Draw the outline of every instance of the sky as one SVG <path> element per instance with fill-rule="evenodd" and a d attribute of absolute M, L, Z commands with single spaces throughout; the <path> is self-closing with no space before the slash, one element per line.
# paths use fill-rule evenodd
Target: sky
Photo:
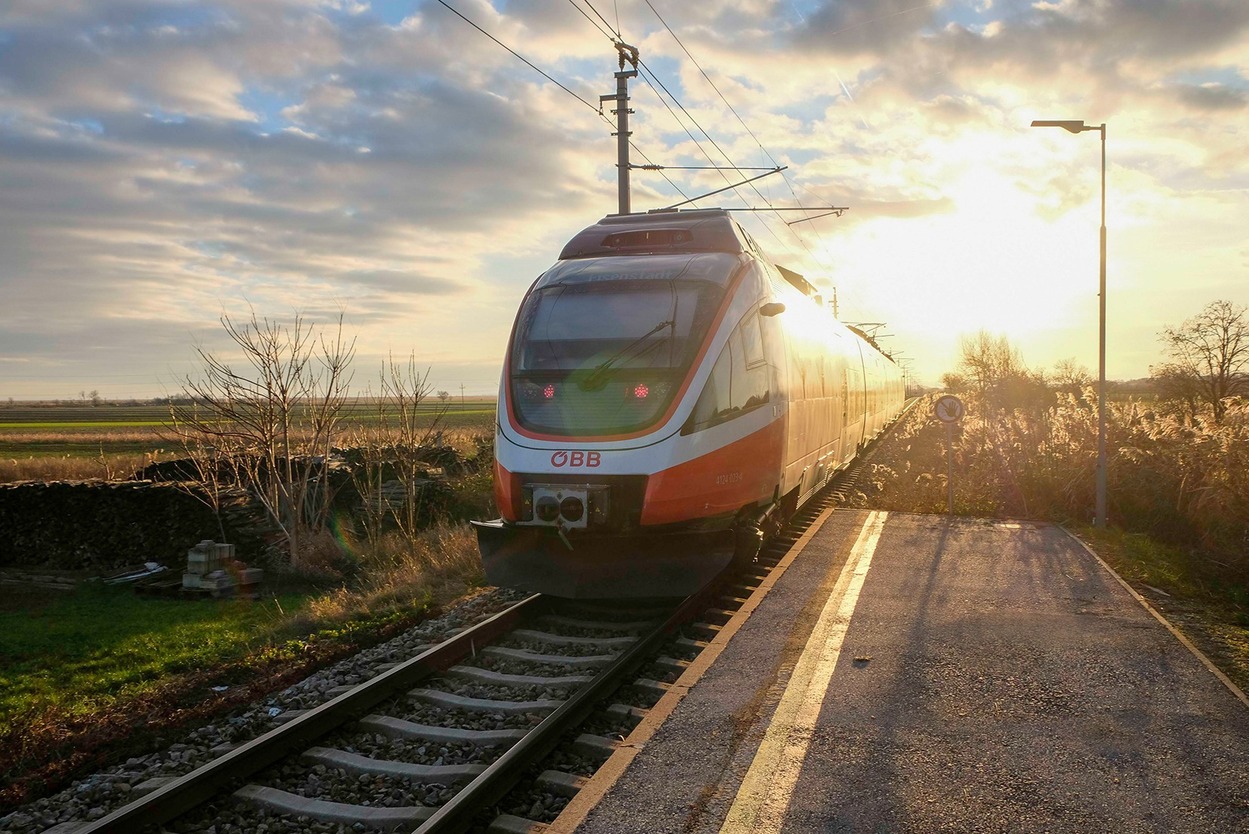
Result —
<path fill-rule="evenodd" d="M 697 207 L 849 207 L 843 215 L 793 223 L 803 212 L 743 212 L 736 215 L 773 259 L 836 295 L 842 320 L 870 323 L 919 381 L 934 385 L 957 361 L 959 338 L 981 329 L 1006 335 L 1035 369 L 1070 360 L 1096 373 L 1100 134 L 1029 128 L 1033 119 L 1074 119 L 1106 127 L 1108 378 L 1142 378 L 1161 358 L 1158 334 L 1218 299 L 1249 304 L 1249 4 L 1241 0 L 562 0 L 446 0 L 453 7 L 560 84 L 547 79 L 435 0 L 9 0 L 0 6 L 0 399 L 139 398 L 177 393 L 199 366 L 196 349 L 230 356 L 220 317 L 343 322 L 356 343 L 355 382 L 365 388 L 388 355 L 415 358 L 437 390 L 494 393 L 510 326 L 524 292 L 574 233 L 617 209 L 615 138 L 597 109 L 618 68 L 612 30 L 640 50 L 643 76 L 630 82 L 634 160 L 672 166 L 789 167 L 754 184 L 700 200 Z M 633 171 L 633 210 L 665 207 L 760 172 Z"/>

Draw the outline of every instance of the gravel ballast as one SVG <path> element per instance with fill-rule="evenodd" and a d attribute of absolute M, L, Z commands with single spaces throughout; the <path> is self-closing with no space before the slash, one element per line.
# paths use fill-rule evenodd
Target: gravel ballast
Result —
<path fill-rule="evenodd" d="M 132 757 L 110 769 L 79 780 L 61 792 L 35 801 L 0 818 L 0 834 L 36 834 L 63 822 L 97 820 L 137 797 L 152 779 L 182 776 L 242 743 L 272 729 L 290 711 L 311 709 L 331 699 L 336 688 L 362 683 L 429 646 L 438 643 L 517 602 L 527 595 L 502 589 L 490 589 L 458 603 L 438 617 L 423 622 L 394 638 L 314 673 L 298 683 L 255 704 L 188 732 L 181 742 L 144 756 Z M 307 827 L 294 826 L 291 831 L 338 831 L 338 825 Z M 276 817 L 267 830 L 271 834 L 285 830 Z M 233 830 L 224 819 L 218 834 Z M 257 831 L 254 814 L 246 830 Z"/>

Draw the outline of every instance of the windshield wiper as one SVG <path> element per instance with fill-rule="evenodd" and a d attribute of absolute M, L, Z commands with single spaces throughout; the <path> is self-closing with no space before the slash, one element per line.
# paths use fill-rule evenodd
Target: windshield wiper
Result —
<path fill-rule="evenodd" d="M 598 390 L 606 383 L 606 374 L 615 364 L 631 354 L 637 348 L 663 329 L 675 327 L 675 320 L 666 320 L 659 323 L 649 331 L 622 348 L 597 366 L 577 385 L 583 390 Z M 645 349 L 650 349 L 662 343 L 657 342 Z M 640 351 L 637 355 L 642 355 Z"/>

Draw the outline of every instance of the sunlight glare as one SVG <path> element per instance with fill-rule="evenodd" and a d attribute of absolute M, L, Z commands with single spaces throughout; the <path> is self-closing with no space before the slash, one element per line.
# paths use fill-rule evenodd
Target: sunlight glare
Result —
<path fill-rule="evenodd" d="M 844 236 L 831 236 L 822 243 L 822 256 L 839 267 L 835 277 L 842 298 L 842 318 L 850 321 L 887 315 L 890 330 L 922 338 L 943 338 L 956 345 L 958 336 L 982 330 L 1007 335 L 1015 344 L 1032 346 L 1036 356 L 1025 356 L 1031 364 L 1048 364 L 1067 355 L 1087 363 L 1089 345 L 1068 345 L 1072 328 L 1082 329 L 1095 320 L 1097 283 L 1097 204 L 1086 205 L 1048 221 L 1041 217 L 1037 198 L 1014 187 L 1009 179 L 988 167 L 968 171 L 945 192 L 956 207 L 953 212 L 921 218 L 878 217 L 864 222 Z"/>

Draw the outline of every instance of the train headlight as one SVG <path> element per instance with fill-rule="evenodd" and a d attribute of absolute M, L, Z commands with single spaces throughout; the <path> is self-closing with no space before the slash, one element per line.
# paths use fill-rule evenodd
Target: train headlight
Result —
<path fill-rule="evenodd" d="M 577 522 L 584 516 L 584 504 L 580 497 L 570 496 L 563 499 L 559 506 L 560 515 L 566 520 L 570 522 Z"/>
<path fill-rule="evenodd" d="M 560 516 L 560 504 L 554 496 L 548 495 L 544 495 L 537 500 L 535 507 L 536 514 L 539 520 L 546 523 L 552 523 Z"/>

